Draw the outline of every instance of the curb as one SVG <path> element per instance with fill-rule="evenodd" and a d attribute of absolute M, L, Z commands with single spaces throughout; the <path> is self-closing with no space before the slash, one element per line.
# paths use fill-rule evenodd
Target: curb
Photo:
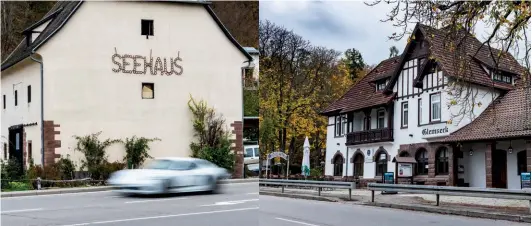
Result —
<path fill-rule="evenodd" d="M 469 217 L 489 219 L 498 220 L 502 220 L 518 222 L 526 222 L 530 223 L 530 216 L 516 215 L 508 214 L 492 213 L 473 211 L 462 210 L 442 208 L 426 206 L 414 205 L 391 204 L 383 203 L 373 203 L 368 202 L 360 204 L 362 205 L 380 207 L 398 209 L 416 211 L 442 214 L 464 216 Z"/>
<path fill-rule="evenodd" d="M 69 188 L 42 190 L 23 191 L 15 192 L 0 192 L 0 198 L 13 197 L 31 196 L 46 195 L 61 194 L 78 193 L 91 192 L 108 191 L 114 188 L 110 186 L 101 186 L 97 187 L 93 187 L 73 188 Z M 258 182 L 258 179 L 253 178 L 251 179 L 234 179 L 224 180 L 220 181 L 220 184 L 230 184 L 251 183 Z"/>
<path fill-rule="evenodd" d="M 259 195 L 264 195 L 280 197 L 293 198 L 297 199 L 301 199 L 317 201 L 334 202 L 338 202 L 338 200 L 330 198 L 319 196 L 312 196 L 304 195 L 290 194 L 274 192 L 264 191 L 259 191 Z"/>

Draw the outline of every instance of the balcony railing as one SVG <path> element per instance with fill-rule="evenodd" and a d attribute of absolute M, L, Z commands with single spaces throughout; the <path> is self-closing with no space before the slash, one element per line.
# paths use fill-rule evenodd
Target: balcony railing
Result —
<path fill-rule="evenodd" d="M 352 145 L 368 143 L 380 142 L 389 141 L 393 141 L 393 130 L 389 128 L 383 128 L 381 129 L 375 129 L 363 131 L 352 132 L 347 134 L 347 145 Z"/>

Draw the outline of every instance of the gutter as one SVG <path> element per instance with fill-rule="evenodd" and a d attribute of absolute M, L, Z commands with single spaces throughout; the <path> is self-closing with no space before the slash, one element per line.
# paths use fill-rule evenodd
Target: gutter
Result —
<path fill-rule="evenodd" d="M 40 61 L 32 56 L 35 54 L 35 50 L 32 50 L 30 57 L 31 59 L 32 60 L 40 64 L 40 93 L 41 97 L 40 106 L 40 114 L 41 144 L 41 163 L 44 169 L 44 94 L 43 90 L 44 86 L 44 79 L 43 72 L 44 74 L 43 67 L 43 60 Z"/>
<path fill-rule="evenodd" d="M 243 128 L 244 120 L 244 86 L 243 77 L 245 74 L 243 73 L 245 69 L 250 67 L 252 60 L 253 59 L 249 59 L 249 60 L 243 62 L 243 63 L 247 63 L 249 64 L 245 67 L 241 67 L 242 71 L 241 69 L 241 91 L 242 109 L 242 116 L 241 120 L 242 124 L 242 128 Z M 243 155 L 242 156 L 242 167 L 243 173 L 242 178 L 246 178 L 245 175 L 246 174 L 245 169 L 245 165 Z M 242 147 L 244 147 L 244 144 L 242 139 Z M 241 150 L 243 154 L 244 151 L 245 150 Z M 243 131 L 241 132 L 243 133 Z M 243 136 L 243 134 L 241 135 Z"/>

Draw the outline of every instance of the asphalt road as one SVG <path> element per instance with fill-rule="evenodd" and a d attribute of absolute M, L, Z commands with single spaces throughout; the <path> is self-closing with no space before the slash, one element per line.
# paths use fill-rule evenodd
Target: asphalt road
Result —
<path fill-rule="evenodd" d="M 336 203 L 314 201 L 275 197 L 271 196 L 261 195 L 260 200 L 259 221 L 261 225 L 269 226 L 273 225 L 278 226 L 364 226 L 381 226 L 385 225 L 398 226 L 428 225 L 433 226 L 496 226 L 531 225 L 528 223 L 520 223 L 505 221 L 499 221 L 465 217 L 417 212 L 365 206 Z"/>
<path fill-rule="evenodd" d="M 240 184 L 231 184 L 223 185 L 221 194 L 199 194 L 177 195 L 158 197 L 125 197 L 109 191 L 87 193 L 1 198 L 1 225 L 12 226 L 30 226 L 43 225 L 66 226 L 97 225 L 136 226 L 145 225 L 149 226 L 162 225 L 187 225 L 202 226 L 219 225 L 223 226 L 236 225 L 258 225 L 258 210 L 259 206 L 258 183 L 244 183 Z"/>

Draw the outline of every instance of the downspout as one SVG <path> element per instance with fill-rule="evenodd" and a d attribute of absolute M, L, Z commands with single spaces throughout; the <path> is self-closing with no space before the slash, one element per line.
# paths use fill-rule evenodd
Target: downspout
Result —
<path fill-rule="evenodd" d="M 249 68 L 251 64 L 252 60 L 253 59 L 245 61 L 242 63 L 247 63 L 249 64 L 245 67 L 242 67 L 241 76 L 241 92 L 242 108 L 242 116 L 241 120 L 242 124 L 242 133 L 243 133 L 244 121 L 244 81 L 243 76 L 245 76 L 245 69 Z M 245 178 L 246 176 L 244 160 L 242 159 L 243 174 L 242 177 Z M 242 141 L 242 148 L 244 148 L 243 139 Z M 244 151 L 245 150 L 241 150 L 243 154 Z M 259 160 L 260 162 L 260 157 Z M 260 173 L 260 168 L 259 171 Z M 243 134 L 242 135 L 243 138 Z"/>
<path fill-rule="evenodd" d="M 32 56 L 35 54 L 35 50 L 32 50 L 30 57 L 32 60 L 40 64 L 40 93 L 41 97 L 40 108 L 40 114 L 41 144 L 41 162 L 44 169 L 45 164 L 44 157 L 44 94 L 43 90 L 44 86 L 43 65 L 43 61 L 35 58 Z"/>

